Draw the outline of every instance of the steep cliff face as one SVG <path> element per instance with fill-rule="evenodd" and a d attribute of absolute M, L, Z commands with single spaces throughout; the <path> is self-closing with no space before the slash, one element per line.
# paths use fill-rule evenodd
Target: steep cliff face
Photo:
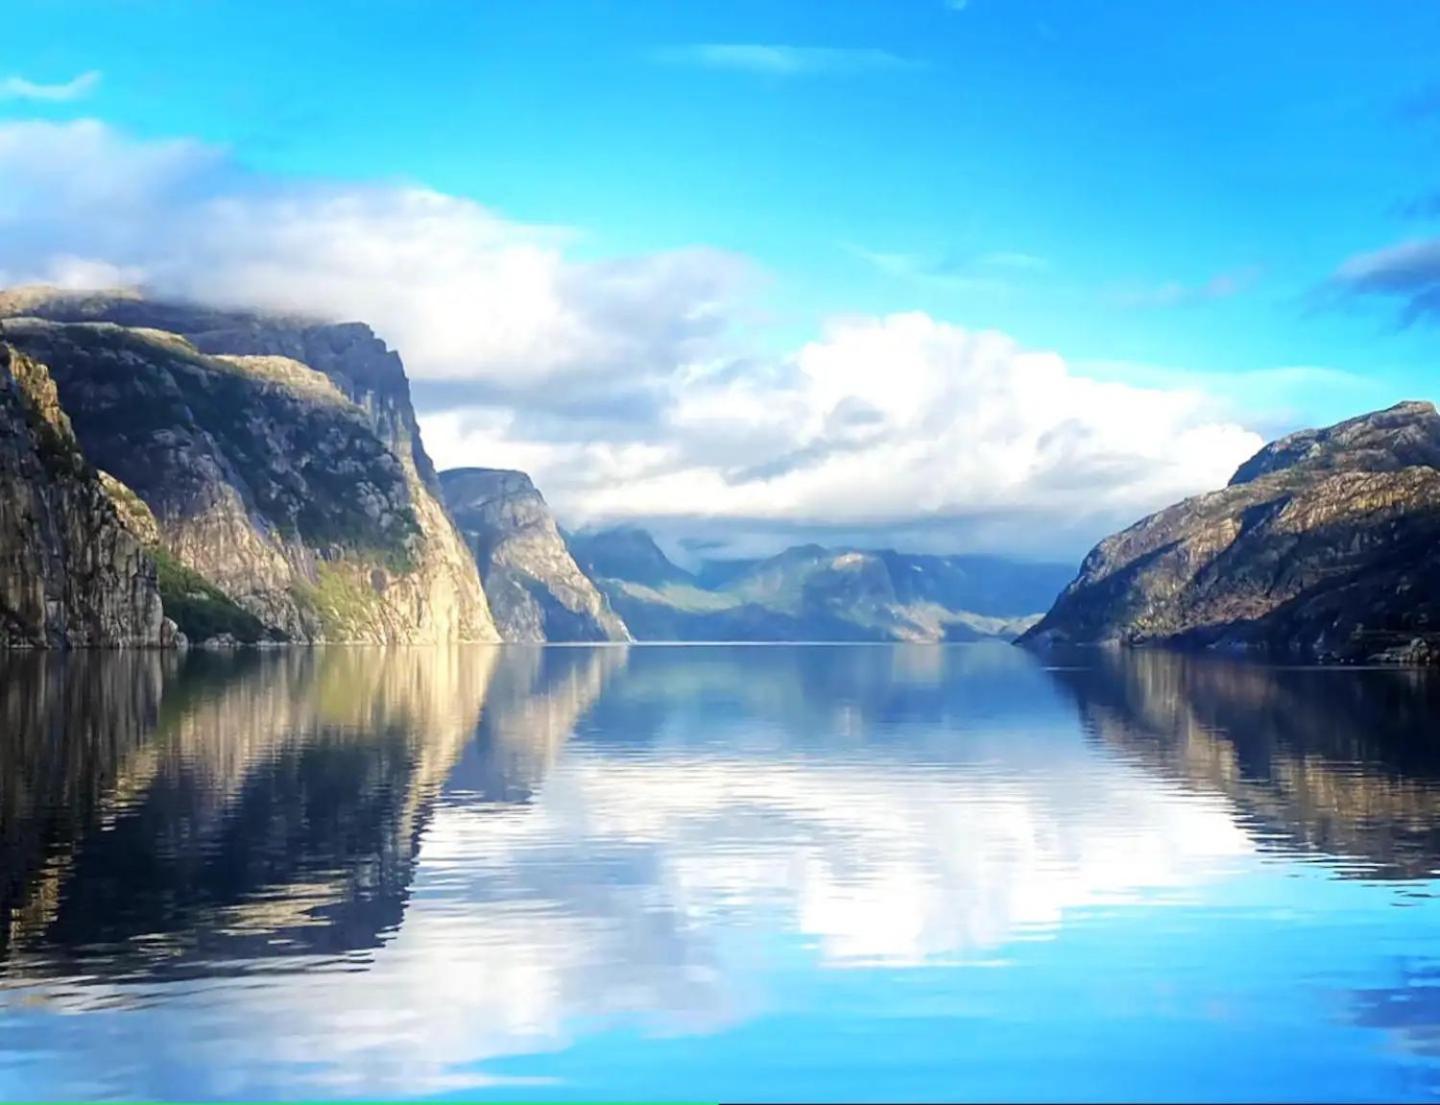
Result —
<path fill-rule="evenodd" d="M 120 292 L 81 294 L 34 287 L 0 292 L 0 316 L 23 314 L 66 323 L 111 323 L 172 349 L 183 345 L 193 363 L 228 366 L 273 401 L 279 393 L 311 401 L 272 414 L 268 427 L 253 425 L 270 442 L 253 456 L 230 449 L 222 483 L 251 483 L 225 511 L 233 522 L 217 523 L 215 510 L 203 511 L 209 529 L 187 522 L 183 538 L 176 531 L 176 511 L 160 511 L 161 527 L 181 569 L 195 570 L 258 617 L 272 634 L 302 640 L 405 641 L 412 643 L 498 640 L 475 562 L 441 503 L 435 470 L 421 442 L 400 357 L 364 326 L 153 301 Z M 210 414 L 225 424 L 238 409 L 199 403 L 197 429 L 210 436 Z M 277 518 L 256 501 L 278 486 L 292 494 Z M 338 542 L 328 530 L 312 541 L 314 525 L 325 513 L 347 534 Z M 330 425 L 330 437 L 313 438 L 315 417 Z M 347 504 L 345 487 L 361 472 L 371 478 L 361 480 Z M 313 510 L 300 500 L 325 483 Z M 290 413 L 300 413 L 306 428 L 284 426 Z"/>
<path fill-rule="evenodd" d="M 156 567 L 121 522 L 99 476 L 82 453 L 45 366 L 9 344 L 0 341 L 0 647 L 157 646 L 174 642 L 173 627 L 163 619 Z"/>
<path fill-rule="evenodd" d="M 1101 542 L 1086 558 L 1077 577 L 1025 640 L 1032 643 L 1165 643 L 1321 659 L 1436 659 L 1440 650 L 1440 417 L 1429 403 L 1406 403 L 1321 430 L 1304 431 L 1272 443 L 1240 467 L 1227 487 L 1168 508 Z"/>
<path fill-rule="evenodd" d="M 468 468 L 444 471 L 438 476 L 446 504 L 475 556 L 498 629 L 505 640 L 523 642 L 562 641 L 629 641 L 628 629 L 590 579 L 578 567 L 540 493 L 525 473 L 494 469 Z"/>
<path fill-rule="evenodd" d="M 130 505 L 115 487 L 124 515 L 141 535 L 147 528 L 140 505 L 153 516 L 162 584 L 180 598 L 176 615 L 194 636 L 214 633 L 301 641 L 426 642 L 496 639 L 473 562 L 421 473 L 413 448 L 402 457 L 390 445 L 388 428 L 398 425 L 378 398 L 368 407 L 356 401 L 328 375 L 281 355 L 208 355 L 176 333 L 104 322 L 67 323 L 11 318 L 6 327 L 15 343 L 51 365 L 59 393 L 87 456 L 140 501 Z M 240 619 L 224 617 L 227 602 L 244 612 Z"/>

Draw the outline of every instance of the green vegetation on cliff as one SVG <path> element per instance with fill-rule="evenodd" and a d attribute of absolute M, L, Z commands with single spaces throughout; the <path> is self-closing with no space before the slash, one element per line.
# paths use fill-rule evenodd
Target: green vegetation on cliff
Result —
<path fill-rule="evenodd" d="M 280 641 L 286 639 L 278 631 L 270 630 L 257 618 L 243 609 L 218 588 L 198 573 L 180 563 L 162 547 L 156 546 L 148 550 L 157 567 L 159 588 L 165 615 L 172 619 L 188 639 L 197 643 L 227 634 L 243 644 L 270 640 Z"/>
<path fill-rule="evenodd" d="M 349 639 L 359 630 L 371 624 L 376 616 L 379 596 L 372 586 L 368 589 L 338 566 L 322 563 L 317 566 L 315 583 L 298 583 L 293 591 L 297 603 L 320 625 L 325 640 L 342 641 Z"/>

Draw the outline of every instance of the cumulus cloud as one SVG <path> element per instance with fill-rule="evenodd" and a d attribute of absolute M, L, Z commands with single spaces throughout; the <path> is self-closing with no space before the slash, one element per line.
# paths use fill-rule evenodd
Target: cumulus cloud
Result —
<path fill-rule="evenodd" d="M 772 373 L 706 376 L 702 371 L 676 378 L 663 435 L 644 443 L 587 442 L 517 451 L 514 457 L 539 471 L 551 500 L 572 520 L 682 520 L 691 532 L 717 521 L 778 530 L 788 526 L 881 533 L 932 531 L 928 543 L 954 546 L 959 535 L 990 548 L 1068 549 L 1177 497 L 1224 483 L 1237 464 L 1261 445 L 1260 437 L 1216 416 L 1207 397 L 1196 391 L 1139 387 L 1080 376 L 1057 354 L 1028 350 L 1001 333 L 972 331 L 911 313 L 840 321 Z M 467 427 L 463 411 L 433 416 L 426 425 L 432 452 L 457 457 L 477 450 L 466 439 L 506 429 Z"/>
<path fill-rule="evenodd" d="M 820 74 L 849 74 L 923 67 L 923 63 L 876 48 L 836 48 L 754 43 L 711 43 L 671 47 L 657 52 L 657 59 L 666 63 L 785 77 Z"/>
<path fill-rule="evenodd" d="M 1332 285 L 1341 292 L 1353 295 L 1386 297 L 1399 302 L 1402 322 L 1409 323 L 1428 318 L 1440 318 L 1440 237 L 1414 239 L 1351 257 L 1338 268 L 1332 279 Z"/>
<path fill-rule="evenodd" d="M 90 70 L 66 82 L 48 84 L 33 81 L 17 75 L 12 75 L 0 78 L 0 101 L 15 100 L 57 102 L 67 102 L 80 99 L 92 92 L 100 82 L 102 75 L 98 70 Z"/>
<path fill-rule="evenodd" d="M 1201 394 L 1143 388 L 1077 376 L 1057 354 L 1030 351 L 1003 334 L 967 330 L 914 313 L 840 321 L 794 356 L 783 379 L 689 379 L 670 410 L 675 442 L 684 446 L 661 463 L 638 456 L 634 470 L 577 494 L 575 507 L 610 516 L 662 516 L 682 510 L 723 516 L 885 528 L 925 518 L 953 523 L 1011 521 L 1012 536 L 1050 521 L 1082 519 L 1101 527 L 1202 487 L 1218 486 L 1261 441 L 1241 428 L 1212 421 Z"/>
<path fill-rule="evenodd" d="M 871 543 L 929 534 L 926 545 L 1071 555 L 1113 527 L 1182 495 L 1219 485 L 1261 443 L 1194 391 L 1094 380 L 1056 354 L 1030 350 L 1003 334 L 965 329 L 919 313 L 839 320 L 795 353 L 760 353 L 742 338 L 758 273 L 743 257 L 703 248 L 598 260 L 576 260 L 577 231 L 511 221 L 471 200 L 410 186 L 261 179 L 238 168 L 223 150 L 193 142 L 136 140 L 95 121 L 0 125 L 0 281 L 52 281 L 79 288 L 123 282 L 228 305 L 297 310 L 368 321 L 404 355 L 416 388 L 427 444 L 438 463 L 507 465 L 531 470 L 567 524 L 632 520 L 686 527 L 691 536 L 773 533 L 777 545 L 799 528 L 843 530 Z M 1003 272 L 1028 263 L 1007 255 L 984 263 Z"/>

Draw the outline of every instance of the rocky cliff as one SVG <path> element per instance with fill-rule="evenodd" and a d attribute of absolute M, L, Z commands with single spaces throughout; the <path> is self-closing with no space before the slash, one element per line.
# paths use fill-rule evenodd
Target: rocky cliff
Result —
<path fill-rule="evenodd" d="M 504 640 L 520 642 L 567 641 L 629 641 L 628 629 L 590 579 L 579 569 L 540 493 L 525 473 L 500 469 L 466 468 L 441 472 L 439 480 L 447 506 L 476 559 L 497 626 Z"/>
<path fill-rule="evenodd" d="M 1440 420 L 1432 404 L 1411 402 L 1322 429 L 1303 431 L 1270 444 L 1239 468 L 1227 487 L 1174 505 L 1099 543 L 1045 618 L 1023 640 L 1035 644 L 1074 643 L 1163 644 L 1254 652 L 1315 660 L 1434 660 L 1440 653 Z"/>
<path fill-rule="evenodd" d="M 409 428 L 414 419 L 397 361 L 379 358 L 399 375 L 386 388 L 378 370 L 365 375 L 376 344 L 353 326 L 328 330 L 278 320 L 268 329 L 254 322 L 256 354 L 207 354 L 183 334 L 137 325 L 12 317 L 6 323 L 13 342 L 51 365 L 61 400 L 87 457 L 120 482 L 113 490 L 122 515 L 142 538 L 151 533 L 166 605 L 192 638 L 424 643 L 497 639 L 474 562 L 433 491 L 433 471 Z M 128 322 L 185 323 L 187 309 L 130 300 L 59 299 L 25 304 L 53 316 L 110 313 Z M 332 375 L 269 349 L 292 327 L 303 336 L 292 349 L 332 364 Z M 218 316 L 197 308 L 191 323 L 211 325 Z M 232 329 L 224 348 L 244 347 Z M 351 342 L 362 354 L 345 358 Z M 340 365 L 359 365 L 347 377 Z"/>
<path fill-rule="evenodd" d="M 124 484 L 158 521 L 160 571 L 168 608 L 177 597 L 203 634 L 297 640 L 427 643 L 498 639 L 472 557 L 439 500 L 438 480 L 420 439 L 402 364 L 366 326 L 158 302 L 121 293 L 87 294 L 27 288 L 0 293 L 0 316 L 11 315 L 11 329 L 64 364 L 56 379 L 87 454 Z M 128 520 L 143 519 L 143 512 L 123 511 Z"/>
<path fill-rule="evenodd" d="M 77 647 L 172 644 L 174 628 L 163 619 L 156 566 L 122 524 L 97 472 L 83 456 L 45 365 L 8 344 L 0 341 L 0 647 Z"/>

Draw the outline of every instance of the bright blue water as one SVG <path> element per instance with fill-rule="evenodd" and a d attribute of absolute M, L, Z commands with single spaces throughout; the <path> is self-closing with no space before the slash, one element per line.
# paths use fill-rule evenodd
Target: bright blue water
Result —
<path fill-rule="evenodd" d="M 14 657 L 0 661 L 0 1089 L 4 1097 L 443 1096 L 742 1099 L 1425 1099 L 1440 1095 L 1440 680 L 1415 671 L 1270 669 L 1154 654 L 1090 657 L 1049 667 L 1013 647 L 689 647 L 297 651 L 258 655 Z"/>

